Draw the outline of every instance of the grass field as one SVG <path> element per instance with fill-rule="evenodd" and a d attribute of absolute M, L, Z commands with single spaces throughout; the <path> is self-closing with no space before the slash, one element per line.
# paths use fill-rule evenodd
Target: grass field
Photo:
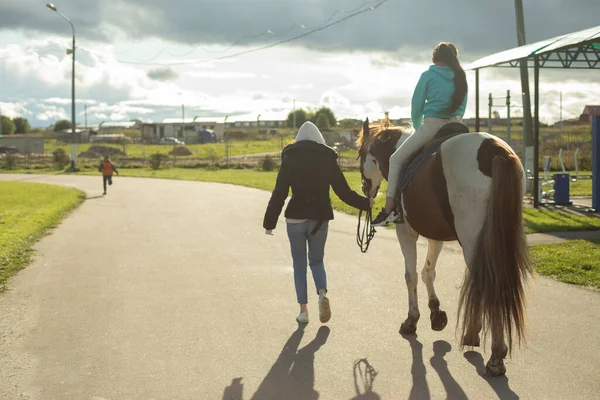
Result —
<path fill-rule="evenodd" d="M 8 278 L 28 264 L 32 257 L 31 246 L 50 228 L 54 227 L 60 222 L 64 215 L 82 202 L 85 197 L 83 193 L 74 189 L 33 183 L 0 182 L 0 292 L 4 289 L 5 282 Z"/>
<path fill-rule="evenodd" d="M 535 246 L 529 250 L 536 268 L 537 272 L 543 275 L 550 276 L 560 281 L 600 289 L 600 241 L 573 240 L 565 243 Z"/>
<path fill-rule="evenodd" d="M 204 169 L 175 168 L 155 170 L 141 169 L 124 169 L 120 170 L 122 176 L 170 179 L 225 183 L 272 191 L 276 180 L 277 172 L 264 172 L 253 170 L 219 169 L 214 170 Z M 563 212 L 557 212 L 544 209 L 536 209 L 524 208 L 524 215 L 525 228 L 527 233 L 560 231 L 591 230 L 600 229 L 600 218 L 591 218 L 573 215 Z M 358 215 L 358 211 L 344 203 L 332 192 L 331 197 L 334 209 L 352 215 Z M 351 188 L 360 193 L 361 180 L 359 171 L 346 171 L 344 174 Z M 375 210 L 383 207 L 385 202 L 384 193 L 385 185 L 380 189 L 380 194 L 376 199 Z M 81 173 L 85 175 L 98 175 L 95 170 L 91 169 Z M 18 173 L 23 171 L 13 171 Z"/>
<path fill-rule="evenodd" d="M 230 156 L 252 154 L 282 151 L 282 145 L 287 145 L 291 138 L 270 137 L 268 140 L 253 140 L 249 141 L 235 140 L 231 140 L 228 151 Z M 77 150 L 78 154 L 87 150 L 94 145 L 114 147 L 119 149 L 127 153 L 128 157 L 139 158 L 145 158 L 155 153 L 166 154 L 173 150 L 173 146 L 167 145 L 126 144 L 125 146 L 113 144 L 93 143 L 77 144 Z M 195 154 L 189 158 L 198 158 L 202 159 L 221 158 L 225 156 L 226 151 L 226 147 L 225 143 L 217 143 L 213 144 L 198 144 L 184 145 Z M 56 140 L 46 140 L 44 150 L 46 154 L 50 154 L 60 147 L 68 154 L 71 154 L 71 144 L 58 143 Z"/>

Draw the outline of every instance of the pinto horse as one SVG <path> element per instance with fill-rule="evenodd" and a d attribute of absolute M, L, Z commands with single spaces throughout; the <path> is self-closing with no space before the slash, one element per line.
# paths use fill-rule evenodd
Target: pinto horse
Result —
<path fill-rule="evenodd" d="M 409 307 L 408 318 L 401 324 L 400 333 L 414 334 L 420 316 L 417 297 L 417 240 L 420 235 L 428 239 L 428 252 L 422 275 L 428 294 L 432 330 L 441 331 L 447 324 L 446 312 L 440 310 L 440 302 L 434 289 L 435 267 L 444 241 L 458 241 L 462 247 L 467 268 L 460 296 L 458 316 L 459 322 L 462 313 L 462 346 L 480 346 L 480 331 L 485 335 L 491 331 L 492 355 L 486 366 L 489 375 L 496 376 L 505 374 L 504 359 L 508 352 L 512 352 L 513 338 L 520 343 L 524 333 L 524 284 L 533 271 L 528 254 L 522 219 L 522 204 L 525 181 L 523 167 L 515 152 L 501 139 L 486 133 L 465 133 L 451 136 L 421 165 L 401 194 L 406 224 L 396 224 L 396 233 L 405 261 L 405 277 L 408 290 Z M 375 198 L 383 179 L 388 179 L 389 157 L 411 134 L 408 128 L 385 125 L 370 125 L 367 118 L 357 140 L 364 194 Z"/>

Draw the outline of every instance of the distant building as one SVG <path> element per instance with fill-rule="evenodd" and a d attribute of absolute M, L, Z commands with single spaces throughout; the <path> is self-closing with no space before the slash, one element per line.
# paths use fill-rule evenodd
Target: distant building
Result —
<path fill-rule="evenodd" d="M 27 154 L 44 154 L 44 139 L 42 136 L 32 135 L 6 135 L 0 137 L 0 147 L 16 147 L 20 153 Z"/>
<path fill-rule="evenodd" d="M 101 132 L 120 130 L 130 129 L 141 130 L 143 125 L 142 121 L 138 120 L 134 120 L 130 121 L 120 121 L 116 122 L 110 121 L 106 121 L 99 124 L 98 131 Z"/>
<path fill-rule="evenodd" d="M 592 115 L 600 115 L 600 105 L 586 105 L 584 109 L 582 114 L 580 116 L 579 121 L 583 123 L 591 123 L 592 119 Z"/>

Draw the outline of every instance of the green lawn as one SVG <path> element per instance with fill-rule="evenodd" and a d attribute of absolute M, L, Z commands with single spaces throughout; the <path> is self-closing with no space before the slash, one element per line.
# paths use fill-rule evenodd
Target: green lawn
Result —
<path fill-rule="evenodd" d="M 54 227 L 60 222 L 64 215 L 82 202 L 85 197 L 83 193 L 75 189 L 32 183 L 10 182 L 0 182 L 0 292 L 4 289 L 5 282 L 8 278 L 28 264 L 32 256 L 31 246 L 50 228 Z"/>
<path fill-rule="evenodd" d="M 560 244 L 541 245 L 530 248 L 530 253 L 538 273 L 552 277 L 563 282 L 592 287 L 600 290 L 600 241 L 593 241 L 575 240 Z"/>
<path fill-rule="evenodd" d="M 184 180 L 227 183 L 265 190 L 272 191 L 275 183 L 277 172 L 264 172 L 253 170 L 221 169 L 217 170 L 182 168 L 171 168 L 154 171 L 149 169 L 135 168 L 127 169 L 120 169 L 121 176 L 158 178 Z M 559 212 L 542 209 L 535 210 L 525 207 L 524 212 L 525 229 L 527 233 L 560 231 L 591 230 L 600 229 L 600 218 L 591 218 L 578 216 L 563 212 Z M 352 215 L 358 215 L 358 211 L 342 202 L 339 198 L 332 193 L 332 206 L 337 210 Z M 359 193 L 361 185 L 360 175 L 359 171 L 345 171 L 345 175 L 350 186 Z M 386 188 L 385 184 L 380 190 L 380 194 L 376 199 L 375 210 L 383 207 L 385 199 L 383 194 Z M 94 169 L 86 169 L 81 174 L 88 175 L 99 175 Z M 33 172 L 24 170 L 10 171 L 16 173 Z M 37 170 L 33 173 L 46 172 Z"/>
<path fill-rule="evenodd" d="M 279 137 L 271 137 L 267 140 L 258 140 L 248 141 L 234 140 L 230 141 L 229 154 L 231 156 L 270 152 L 277 152 L 282 150 L 282 143 L 285 147 L 290 141 L 292 137 L 282 139 Z M 93 145 L 114 147 L 126 152 L 129 157 L 140 158 L 145 158 L 155 153 L 168 154 L 174 147 L 170 145 L 160 145 L 128 144 L 125 146 L 100 143 L 86 143 L 77 145 L 77 154 L 88 150 Z M 195 154 L 189 158 L 199 158 L 203 159 L 220 158 L 225 157 L 225 143 L 217 143 L 213 144 L 198 144 L 184 145 Z M 46 154 L 50 154 L 58 148 L 62 148 L 67 154 L 71 154 L 71 144 L 58 143 L 56 140 L 46 140 L 44 150 Z"/>
<path fill-rule="evenodd" d="M 524 220 L 526 233 L 566 231 L 596 230 L 600 229 L 600 218 L 580 216 L 569 213 L 557 211 L 553 211 L 542 208 L 536 209 L 524 208 Z"/>

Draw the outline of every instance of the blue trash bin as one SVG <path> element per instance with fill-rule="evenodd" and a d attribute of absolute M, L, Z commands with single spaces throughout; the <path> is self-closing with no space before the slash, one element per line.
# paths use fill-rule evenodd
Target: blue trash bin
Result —
<path fill-rule="evenodd" d="M 554 200 L 557 205 L 567 205 L 571 204 L 570 199 L 570 175 L 565 173 L 559 174 L 553 174 L 554 184 Z"/>

